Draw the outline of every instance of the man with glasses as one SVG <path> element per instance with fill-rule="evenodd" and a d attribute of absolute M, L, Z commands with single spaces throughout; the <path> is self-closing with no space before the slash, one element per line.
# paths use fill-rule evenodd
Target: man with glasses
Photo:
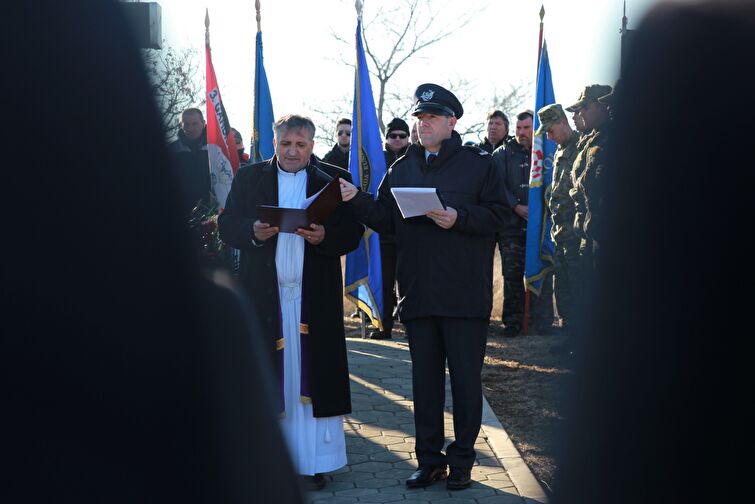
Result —
<path fill-rule="evenodd" d="M 371 331 L 370 339 L 391 339 L 394 320 L 394 309 L 397 297 L 395 288 L 396 248 L 394 235 L 389 233 L 380 233 L 380 244 L 383 296 L 383 330 Z M 384 154 L 386 163 L 386 172 L 400 158 L 406 153 L 409 143 L 409 126 L 405 121 L 399 118 L 393 118 L 386 127 L 386 138 Z"/>
<path fill-rule="evenodd" d="M 325 162 L 339 167 L 348 170 L 348 163 L 351 139 L 352 121 L 347 118 L 342 118 L 338 120 L 336 127 L 336 143 L 332 149 L 321 159 Z"/>

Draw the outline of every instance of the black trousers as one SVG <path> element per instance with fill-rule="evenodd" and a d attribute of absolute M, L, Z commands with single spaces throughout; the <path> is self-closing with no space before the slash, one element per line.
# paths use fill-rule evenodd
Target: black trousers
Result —
<path fill-rule="evenodd" d="M 448 464 L 452 467 L 471 468 L 475 460 L 474 445 L 481 426 L 482 406 L 481 372 L 486 346 L 489 319 L 442 317 L 429 317 L 406 321 L 406 326 L 412 361 L 414 412 L 416 435 L 415 450 L 419 464 L 441 466 Z M 446 360 L 449 370 L 453 402 L 454 441 L 447 447 L 445 456 L 442 452 L 445 439 L 444 425 L 445 375 Z"/>
<path fill-rule="evenodd" d="M 383 295 L 383 321 L 384 332 L 391 333 L 394 324 L 393 311 L 396 304 L 396 292 L 395 288 L 396 276 L 396 246 L 395 242 L 381 242 L 380 243 Z"/>

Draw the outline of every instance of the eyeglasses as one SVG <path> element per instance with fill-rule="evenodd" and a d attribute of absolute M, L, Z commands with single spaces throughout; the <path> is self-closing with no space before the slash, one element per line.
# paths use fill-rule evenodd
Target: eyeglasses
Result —
<path fill-rule="evenodd" d="M 337 133 L 338 136 L 343 136 L 344 134 L 347 136 L 351 136 L 351 132 L 346 130 L 339 130 Z"/>
<path fill-rule="evenodd" d="M 408 135 L 405 133 L 389 133 L 388 136 L 391 139 L 396 139 L 400 138 L 401 139 L 406 139 Z"/>

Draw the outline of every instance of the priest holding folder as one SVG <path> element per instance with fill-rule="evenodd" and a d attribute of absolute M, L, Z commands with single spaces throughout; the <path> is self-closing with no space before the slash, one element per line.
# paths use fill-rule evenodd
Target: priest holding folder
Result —
<path fill-rule="evenodd" d="M 289 232 L 260 220 L 258 206 L 265 205 L 301 209 L 307 198 L 315 194 L 335 178 L 351 180 L 350 172 L 319 161 L 313 154 L 315 126 L 309 118 L 288 114 L 274 123 L 275 154 L 272 159 L 240 168 L 233 181 L 224 212 L 219 216 L 219 231 L 224 242 L 241 250 L 240 278 L 262 325 L 279 375 L 281 424 L 294 464 L 309 489 L 320 489 L 326 484 L 322 473 L 335 470 L 347 464 L 342 416 L 351 412 L 349 380 L 343 321 L 343 285 L 340 257 L 357 247 L 364 229 L 341 204 L 321 222 Z"/>
<path fill-rule="evenodd" d="M 481 372 L 492 305 L 493 261 L 496 232 L 500 230 L 511 210 L 505 206 L 503 186 L 488 153 L 474 146 L 462 146 L 461 136 L 453 130 L 464 109 L 453 93 L 435 84 L 422 84 L 415 90 L 413 115 L 418 118 L 419 144 L 410 145 L 405 155 L 394 164 L 382 181 L 377 199 L 345 180 L 341 181 L 342 198 L 356 219 L 380 233 L 395 234 L 397 253 L 397 279 L 401 296 L 398 313 L 407 330 L 412 362 L 416 452 L 420 468 L 405 481 L 408 487 L 424 487 L 447 477 L 446 486 L 452 490 L 467 488 L 471 482 L 471 469 L 475 461 L 474 445 L 481 425 L 482 399 Z M 403 218 L 390 189 L 406 187 L 436 188 L 445 209 L 430 209 L 425 215 Z M 444 437 L 445 362 L 450 370 L 455 439 L 443 454 Z"/>

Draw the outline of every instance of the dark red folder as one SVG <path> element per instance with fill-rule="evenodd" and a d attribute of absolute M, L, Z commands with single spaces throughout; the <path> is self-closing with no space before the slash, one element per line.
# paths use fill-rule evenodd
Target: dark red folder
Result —
<path fill-rule="evenodd" d="M 302 209 L 288 208 L 265 205 L 257 205 L 259 219 L 262 223 L 267 223 L 274 227 L 279 227 L 281 232 L 294 233 L 297 228 L 309 228 L 310 224 L 322 224 L 342 201 L 340 187 L 337 176 L 331 180 L 324 188 L 308 199 L 309 203 L 305 203 L 306 207 Z"/>

